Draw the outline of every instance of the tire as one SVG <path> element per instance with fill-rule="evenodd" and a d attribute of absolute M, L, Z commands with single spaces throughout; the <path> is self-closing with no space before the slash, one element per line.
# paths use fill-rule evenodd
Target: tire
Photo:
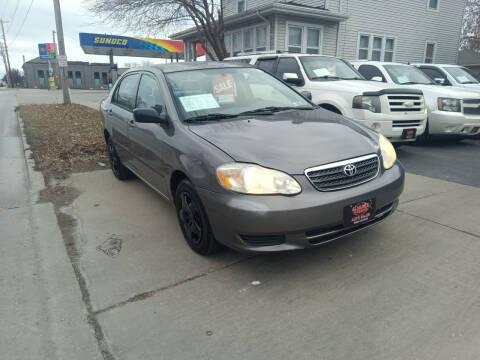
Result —
<path fill-rule="evenodd" d="M 430 135 L 429 130 L 428 119 L 427 122 L 425 130 L 423 134 L 418 137 L 417 138 L 415 142 L 416 144 L 423 145 L 427 144 L 430 139 Z"/>
<path fill-rule="evenodd" d="M 208 220 L 207 215 L 201 202 L 191 182 L 185 179 L 180 182 L 175 192 L 175 206 L 180 227 L 186 241 L 192 250 L 202 255 L 210 255 L 216 252 L 220 249 L 220 245 L 215 239 Z"/>
<path fill-rule="evenodd" d="M 116 178 L 123 181 L 133 177 L 133 173 L 129 169 L 124 166 L 119 157 L 114 146 L 113 142 L 110 137 L 106 140 L 107 144 L 107 147 L 109 155 L 110 164 L 112 171 Z"/>

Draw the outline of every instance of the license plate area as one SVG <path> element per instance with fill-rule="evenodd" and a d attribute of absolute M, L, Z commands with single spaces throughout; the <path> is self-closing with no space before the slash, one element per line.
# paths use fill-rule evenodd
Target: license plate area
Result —
<path fill-rule="evenodd" d="M 349 227 L 359 225 L 365 222 L 367 222 L 373 219 L 375 214 L 375 199 L 370 199 L 362 201 L 349 205 L 344 208 L 344 226 Z"/>
<path fill-rule="evenodd" d="M 404 129 L 402 133 L 402 139 L 415 139 L 416 135 L 416 133 L 417 129 Z"/>

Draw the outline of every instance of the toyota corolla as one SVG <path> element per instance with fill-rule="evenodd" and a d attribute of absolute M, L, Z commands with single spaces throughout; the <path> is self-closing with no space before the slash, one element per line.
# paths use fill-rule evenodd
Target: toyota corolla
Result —
<path fill-rule="evenodd" d="M 136 175 L 174 205 L 185 240 L 194 251 L 205 255 L 213 253 L 222 244 L 240 251 L 266 252 L 299 249 L 323 244 L 380 222 L 394 212 L 404 185 L 404 170 L 397 160 L 394 148 L 385 137 L 349 119 L 318 107 L 280 80 L 259 69 L 230 63 L 206 62 L 173 64 L 133 69 L 123 74 L 108 97 L 101 104 L 105 138 L 114 175 L 121 181 Z"/>

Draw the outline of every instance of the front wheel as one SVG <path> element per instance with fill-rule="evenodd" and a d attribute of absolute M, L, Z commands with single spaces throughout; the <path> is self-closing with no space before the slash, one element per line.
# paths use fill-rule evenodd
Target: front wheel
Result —
<path fill-rule="evenodd" d="M 422 135 L 418 136 L 415 142 L 420 145 L 425 145 L 430 139 L 429 126 L 427 121 L 424 133 Z"/>
<path fill-rule="evenodd" d="M 220 247 L 219 243 L 215 239 L 212 231 L 204 208 L 191 182 L 187 180 L 182 180 L 175 191 L 175 204 L 178 220 L 185 239 L 189 246 L 196 252 L 202 255 L 209 255 L 218 251 Z"/>

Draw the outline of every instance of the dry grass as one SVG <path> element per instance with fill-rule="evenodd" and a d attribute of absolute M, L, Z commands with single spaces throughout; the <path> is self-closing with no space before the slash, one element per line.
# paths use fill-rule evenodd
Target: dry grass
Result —
<path fill-rule="evenodd" d="M 86 171 L 95 168 L 97 161 L 107 163 L 108 158 L 102 130 L 101 116 L 99 111 L 85 106 L 76 104 L 68 105 L 50 104 L 46 105 L 21 105 L 18 110 L 24 123 L 27 140 L 31 148 L 38 170 L 42 171 L 45 177 L 64 178 L 72 172 Z"/>

